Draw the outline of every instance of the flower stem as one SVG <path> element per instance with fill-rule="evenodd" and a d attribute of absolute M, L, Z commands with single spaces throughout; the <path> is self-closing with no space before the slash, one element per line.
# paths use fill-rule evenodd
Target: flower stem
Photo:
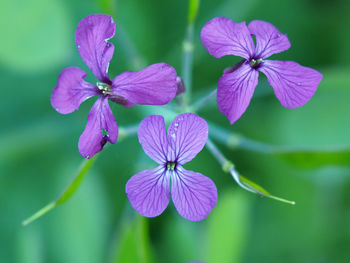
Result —
<path fill-rule="evenodd" d="M 184 94 L 184 108 L 188 107 L 191 101 L 192 89 L 192 79 L 193 57 L 194 43 L 193 39 L 194 31 L 194 24 L 196 16 L 198 11 L 199 5 L 199 0 L 189 0 L 188 23 L 186 31 L 186 35 L 183 42 L 182 53 L 182 76 L 185 86 L 186 91 Z"/>
<path fill-rule="evenodd" d="M 184 95 L 184 98 L 186 105 L 189 105 L 191 100 L 192 90 L 192 78 L 193 56 L 193 51 L 194 47 L 193 42 L 193 24 L 189 24 L 187 28 L 186 35 L 185 39 L 183 43 L 182 67 L 182 75 L 185 86 L 186 91 Z"/>
<path fill-rule="evenodd" d="M 240 187 L 250 192 L 257 194 L 261 196 L 270 198 L 275 200 L 293 205 L 296 203 L 293 201 L 291 201 L 278 197 L 272 195 L 263 188 L 258 185 L 255 183 L 239 175 L 239 174 L 234 168 L 234 164 L 223 155 L 223 154 L 211 140 L 212 139 L 208 138 L 206 145 L 207 148 L 217 161 L 221 164 L 222 168 L 225 173 L 230 173 L 233 178 L 237 183 Z"/>
<path fill-rule="evenodd" d="M 272 145 L 262 142 L 257 141 L 232 132 L 213 123 L 209 122 L 210 134 L 213 139 L 230 149 L 240 149 L 252 151 L 267 154 L 282 154 L 303 153 L 308 154 L 319 153 L 331 153 L 338 152 L 349 151 L 349 148 L 344 146 L 338 147 L 325 146 L 323 147 L 300 147 Z"/>
<path fill-rule="evenodd" d="M 118 142 L 125 139 L 126 138 L 131 136 L 136 135 L 138 130 L 139 124 L 135 124 L 133 125 L 132 125 L 124 127 L 119 127 Z"/>
<path fill-rule="evenodd" d="M 237 171 L 234 168 L 234 164 L 226 158 L 223 154 L 211 140 L 212 139 L 208 138 L 206 145 L 207 148 L 214 157 L 219 162 L 222 167 L 223 171 L 226 173 L 230 173 L 239 186 L 248 191 L 253 192 L 255 192 L 254 191 L 250 189 L 240 182 L 239 176 Z"/>
<path fill-rule="evenodd" d="M 209 123 L 210 131 L 211 132 L 211 136 L 219 142 L 223 144 L 230 149 L 237 149 L 237 148 L 254 151 L 256 152 L 267 153 L 273 153 L 273 152 L 278 150 L 279 148 L 280 147 L 270 145 L 247 138 L 239 134 L 235 133 L 232 132 L 212 123 Z"/>
<path fill-rule="evenodd" d="M 56 202 L 52 202 L 50 203 L 35 213 L 27 219 L 22 222 L 22 225 L 25 226 L 29 224 L 37 219 L 51 210 L 56 206 Z"/>
<path fill-rule="evenodd" d="M 210 93 L 199 99 L 191 106 L 192 111 L 195 112 L 199 111 L 201 109 L 205 106 L 206 106 L 208 101 L 217 94 L 217 88 L 210 92 Z"/>

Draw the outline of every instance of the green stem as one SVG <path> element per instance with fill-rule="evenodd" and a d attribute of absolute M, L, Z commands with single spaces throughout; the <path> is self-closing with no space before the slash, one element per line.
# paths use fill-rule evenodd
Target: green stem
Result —
<path fill-rule="evenodd" d="M 231 132 L 215 124 L 211 123 L 209 123 L 210 130 L 211 134 L 211 136 L 219 142 L 231 149 L 237 149 L 237 148 L 249 150 L 257 152 L 267 153 L 271 153 L 278 149 L 278 148 L 264 143 L 252 140 L 245 137 L 236 133 Z"/>
<path fill-rule="evenodd" d="M 58 205 L 60 205 L 68 201 L 75 194 L 77 190 L 80 186 L 85 177 L 90 170 L 96 159 L 98 155 L 98 153 L 90 159 L 85 159 L 82 164 L 77 174 L 72 181 L 64 190 L 58 197 L 56 200 L 50 203 L 35 213 L 27 219 L 22 222 L 22 225 L 25 226 L 39 218 L 45 214 L 50 211 Z M 119 135 L 121 140 L 129 136 L 133 135 L 137 133 L 138 125 L 132 125 L 124 128 L 120 128 Z"/>
<path fill-rule="evenodd" d="M 25 226 L 31 223 L 42 216 L 43 215 L 50 211 L 56 206 L 56 202 L 52 202 L 50 203 L 35 213 L 27 219 L 22 222 L 22 225 Z"/>
<path fill-rule="evenodd" d="M 217 93 L 217 88 L 210 92 L 210 93 L 199 99 L 191 106 L 191 108 L 193 112 L 197 112 L 205 106 L 206 106 L 209 100 L 214 97 Z"/>
<path fill-rule="evenodd" d="M 191 101 L 192 89 L 192 79 L 193 57 L 193 51 L 194 47 L 193 40 L 193 25 L 192 23 L 188 25 L 185 39 L 183 43 L 182 67 L 182 75 L 185 86 L 186 91 L 184 95 L 185 105 L 187 106 L 189 105 Z"/>
<path fill-rule="evenodd" d="M 349 147 L 333 147 L 329 146 L 317 147 L 304 147 L 282 146 L 272 145 L 254 140 L 245 137 L 239 134 L 232 132 L 213 123 L 209 122 L 210 136 L 218 142 L 221 143 L 230 149 L 242 149 L 261 153 L 268 154 L 277 154 L 300 153 L 329 153 L 347 151 L 349 150 Z"/>
<path fill-rule="evenodd" d="M 185 86 L 186 91 L 184 95 L 184 103 L 183 108 L 185 109 L 189 106 L 191 102 L 192 88 L 192 79 L 193 57 L 194 43 L 193 39 L 194 31 L 194 25 L 197 14 L 199 9 L 200 1 L 198 0 L 189 0 L 188 11 L 188 24 L 186 30 L 186 34 L 185 38 L 183 42 L 182 53 L 182 76 Z"/>
<path fill-rule="evenodd" d="M 240 187 L 250 192 L 266 197 L 282 202 L 293 205 L 296 203 L 293 201 L 291 201 L 278 197 L 272 195 L 264 189 L 255 183 L 239 175 L 239 174 L 234 168 L 234 164 L 223 155 L 223 154 L 211 140 L 212 139 L 208 138 L 206 145 L 207 148 L 213 156 L 221 165 L 224 172 L 229 173 L 230 173 L 233 178 Z"/>
<path fill-rule="evenodd" d="M 234 164 L 226 158 L 213 142 L 212 142 L 210 138 L 207 139 L 206 146 L 207 148 L 213 156 L 220 164 L 222 167 L 223 171 L 227 173 L 227 172 L 230 173 L 239 186 L 248 191 L 253 192 L 255 192 L 253 190 L 247 187 L 240 181 L 238 173 L 234 168 Z"/>
<path fill-rule="evenodd" d="M 124 139 L 131 136 L 136 135 L 138 130 L 139 124 L 136 124 L 132 125 L 124 127 L 120 127 L 118 133 L 119 131 L 118 138 L 118 142 L 119 142 Z"/>
<path fill-rule="evenodd" d="M 146 67 L 147 65 L 146 59 L 141 56 L 136 48 L 134 44 L 130 39 L 128 35 L 125 32 L 122 26 L 119 23 L 118 28 L 119 42 L 125 52 L 128 59 L 130 65 L 133 69 L 134 70 L 141 70 L 141 69 Z"/>

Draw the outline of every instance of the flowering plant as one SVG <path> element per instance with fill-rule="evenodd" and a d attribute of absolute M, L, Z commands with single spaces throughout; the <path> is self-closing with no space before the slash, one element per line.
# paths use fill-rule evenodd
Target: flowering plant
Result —
<path fill-rule="evenodd" d="M 254 193 L 288 203 L 294 204 L 294 202 L 273 196 L 257 184 L 238 174 L 233 165 L 223 154 L 209 137 L 221 137 L 223 133 L 213 126 L 209 128 L 206 120 L 196 114 L 201 108 L 206 106 L 207 101 L 217 93 L 217 103 L 220 110 L 232 124 L 238 120 L 247 108 L 257 85 L 259 72 L 263 72 L 267 78 L 281 104 L 289 109 L 303 106 L 314 95 L 323 75 L 314 69 L 304 67 L 294 62 L 265 60 L 271 55 L 288 49 L 291 45 L 286 35 L 281 34 L 271 23 L 255 20 L 246 26 L 245 22 L 237 23 L 230 19 L 222 17 L 214 18 L 204 25 L 201 32 L 201 39 L 204 46 L 211 55 L 217 58 L 227 55 L 241 56 L 243 60 L 233 67 L 226 69 L 218 82 L 218 89 L 191 105 L 191 84 L 190 80 L 193 38 L 192 21 L 189 25 L 187 42 L 184 46 L 185 65 L 186 71 L 179 77 L 174 68 L 163 62 L 154 64 L 136 72 L 127 71 L 110 80 L 108 73 L 108 69 L 114 50 L 114 45 L 107 41 L 115 35 L 115 22 L 109 15 L 99 15 L 87 16 L 79 23 L 75 36 L 77 48 L 81 57 L 99 81 L 95 85 L 85 81 L 86 73 L 78 67 L 70 67 L 63 70 L 58 78 L 57 84 L 52 93 L 51 104 L 59 113 L 68 114 L 79 108 L 80 104 L 91 97 L 98 97 L 90 111 L 85 129 L 80 137 L 78 146 L 80 154 L 90 160 L 85 164 L 90 167 L 95 155 L 102 150 L 107 142 L 116 143 L 118 136 L 118 126 L 108 102 L 116 103 L 128 108 L 136 104 L 147 105 L 166 105 L 174 99 L 178 102 L 168 109 L 177 115 L 170 125 L 166 135 L 164 119 L 161 115 L 146 116 L 141 122 L 138 128 L 138 139 L 145 153 L 158 164 L 157 168 L 140 172 L 131 177 L 126 185 L 126 194 L 133 208 L 145 217 L 154 217 L 160 215 L 168 205 L 171 198 L 179 214 L 187 220 L 198 221 L 205 219 L 216 205 L 218 197 L 218 192 L 213 180 L 199 173 L 185 169 L 183 165 L 192 160 L 205 146 L 214 157 L 242 188 Z M 68 200 L 79 184 L 87 170 L 83 170 L 60 197 L 25 222 L 27 224 L 54 207 Z M 134 128 L 128 135 L 136 133 Z M 255 47 L 252 35 L 256 40 Z"/>

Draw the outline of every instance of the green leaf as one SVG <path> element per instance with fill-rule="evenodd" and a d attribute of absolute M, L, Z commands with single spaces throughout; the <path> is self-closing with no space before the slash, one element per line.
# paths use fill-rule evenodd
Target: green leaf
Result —
<path fill-rule="evenodd" d="M 127 263 L 138 262 L 138 258 L 137 253 L 135 253 L 136 248 L 137 250 L 136 231 L 135 225 L 132 221 L 128 221 L 124 223 L 118 238 L 116 244 L 117 245 L 115 254 L 112 259 L 111 263 L 116 263 L 123 262 Z"/>
<path fill-rule="evenodd" d="M 289 151 L 277 153 L 276 155 L 285 161 L 300 169 L 311 169 L 320 168 L 326 166 L 335 166 L 333 165 L 342 166 L 350 166 L 350 147 L 344 147 L 346 148 L 323 149 L 315 150 L 293 151 Z"/>
<path fill-rule="evenodd" d="M 275 200 L 293 205 L 295 205 L 295 203 L 294 201 L 290 201 L 286 199 L 271 195 L 269 192 L 262 187 L 256 183 L 240 175 L 239 174 L 239 179 L 241 183 L 248 187 L 250 189 L 255 193 L 261 195 L 261 196 L 270 198 Z"/>
<path fill-rule="evenodd" d="M 132 263 L 136 262 L 143 263 L 150 263 L 154 262 L 152 258 L 151 247 L 148 228 L 147 220 L 148 219 L 138 215 L 137 217 L 131 220 L 128 218 L 122 222 L 120 228 L 120 232 L 116 241 L 116 247 L 111 260 L 111 263 Z"/>
<path fill-rule="evenodd" d="M 71 183 L 68 186 L 62 193 L 58 198 L 55 203 L 58 205 L 62 204 L 69 200 L 79 187 L 81 183 L 92 166 L 97 156 L 97 154 L 90 159 L 88 159 L 84 160 L 80 168 L 78 173 Z"/>
<path fill-rule="evenodd" d="M 90 159 L 86 160 L 84 160 L 79 170 L 79 171 L 73 180 L 67 187 L 59 196 L 56 200 L 50 203 L 42 208 L 27 219 L 22 222 L 22 225 L 26 226 L 39 218 L 50 211 L 58 205 L 60 205 L 64 203 L 70 199 L 79 187 L 81 184 L 86 175 L 92 166 L 97 156 L 96 154 L 95 156 Z"/>
<path fill-rule="evenodd" d="M 147 218 L 140 216 L 138 216 L 137 225 L 137 243 L 139 251 L 138 256 L 139 254 L 139 261 L 137 262 L 145 263 L 149 263 L 153 262 L 151 251 L 151 247 L 149 235 L 148 220 Z"/>
<path fill-rule="evenodd" d="M 262 187 L 256 183 L 250 180 L 245 177 L 240 175 L 239 177 L 242 183 L 251 187 L 260 192 L 265 194 L 270 195 L 270 193 Z"/>
<path fill-rule="evenodd" d="M 230 263 L 241 262 L 241 258 L 247 241 L 247 234 L 249 227 L 249 212 L 250 204 L 247 198 L 249 196 L 240 191 L 227 191 L 222 194 L 219 202 L 207 219 L 207 235 L 206 262 L 211 262 Z"/>
<path fill-rule="evenodd" d="M 188 20 L 189 24 L 193 24 L 196 18 L 198 11 L 200 3 L 200 0 L 189 0 L 189 5 Z"/>

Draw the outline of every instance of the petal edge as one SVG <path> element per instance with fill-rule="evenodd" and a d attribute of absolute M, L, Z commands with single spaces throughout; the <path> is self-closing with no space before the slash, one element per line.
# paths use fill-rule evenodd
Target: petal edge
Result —
<path fill-rule="evenodd" d="M 108 66 L 114 52 L 114 45 L 106 41 L 115 35 L 115 24 L 111 16 L 102 14 L 93 14 L 81 20 L 76 30 L 75 37 L 76 44 L 81 57 L 97 78 L 104 83 L 111 84 L 111 82 L 108 76 Z"/>
<path fill-rule="evenodd" d="M 215 183 L 209 178 L 199 173 L 187 170 L 181 167 L 178 167 L 178 171 L 173 173 L 173 178 L 171 193 L 173 202 L 177 210 L 182 217 L 191 221 L 200 221 L 206 218 L 215 206 L 217 202 L 217 189 Z"/>
<path fill-rule="evenodd" d="M 201 40 L 204 46 L 211 55 L 217 58 L 220 58 L 226 55 L 233 55 L 242 57 L 248 59 L 253 55 L 255 49 L 253 40 L 247 27 L 245 22 L 237 23 L 230 19 L 225 17 L 215 17 L 206 23 L 203 27 L 201 31 Z"/>
<path fill-rule="evenodd" d="M 232 72 L 224 74 L 218 81 L 217 102 L 219 109 L 230 121 L 231 125 L 235 122 L 241 117 L 248 107 L 256 86 L 257 86 L 259 73 L 256 70 L 252 69 L 248 63 L 243 63 L 239 68 Z"/>
<path fill-rule="evenodd" d="M 165 164 L 168 150 L 168 144 L 166 136 L 164 119 L 163 116 L 157 115 L 150 115 L 142 120 L 139 126 L 138 131 L 138 135 L 139 141 L 144 151 L 148 156 L 159 164 Z"/>
<path fill-rule="evenodd" d="M 156 63 L 145 68 L 137 72 L 128 71 L 121 74 L 113 79 L 113 92 L 117 95 L 123 97 L 134 104 L 151 105 L 163 105 L 168 103 L 176 96 L 177 88 L 177 75 L 175 69 L 171 66 L 165 63 Z"/>
<path fill-rule="evenodd" d="M 156 168 L 151 170 L 145 170 L 132 176 L 128 181 L 125 188 L 126 194 L 133 208 L 143 216 L 148 217 L 155 217 L 161 214 L 165 210 L 168 205 L 170 198 L 170 187 L 169 178 L 164 169 L 164 168 L 160 166 Z"/>
<path fill-rule="evenodd" d="M 70 67 L 63 70 L 60 74 L 58 78 L 57 84 L 52 93 L 51 99 L 50 99 L 52 107 L 57 111 L 62 114 L 68 114 L 78 109 L 81 103 L 91 97 L 99 95 L 98 90 L 96 86 L 85 81 L 86 73 L 79 68 L 75 67 Z"/>
<path fill-rule="evenodd" d="M 181 165 L 186 163 L 193 159 L 203 148 L 207 140 L 208 136 L 208 126 L 207 122 L 196 114 L 192 113 L 184 113 L 177 116 L 169 126 L 168 129 L 168 135 L 167 137 L 169 145 L 168 156 L 168 161 L 176 161 Z"/>
<path fill-rule="evenodd" d="M 118 133 L 118 127 L 116 121 L 110 108 L 106 97 L 100 97 L 94 104 L 89 113 L 87 123 L 83 133 L 82 134 L 79 139 L 78 147 L 80 152 L 82 156 L 89 159 L 102 150 L 107 141 L 113 144 L 117 141 Z M 103 131 L 103 129 L 107 134 L 106 136 Z"/>
<path fill-rule="evenodd" d="M 249 23 L 248 28 L 251 34 L 255 35 L 257 44 L 256 45 L 256 49 L 255 54 L 256 58 L 260 58 L 264 59 L 274 54 L 279 53 L 286 50 L 290 48 L 291 44 L 286 34 L 282 34 L 275 26 L 270 23 L 263 21 L 259 20 L 255 20 Z"/>
<path fill-rule="evenodd" d="M 313 69 L 299 65 L 298 63 L 291 61 L 276 61 L 266 60 L 259 70 L 266 75 L 269 83 L 273 88 L 275 94 L 281 105 L 287 108 L 297 108 L 302 106 L 308 102 L 315 93 L 319 84 L 323 77 L 321 73 Z"/>

